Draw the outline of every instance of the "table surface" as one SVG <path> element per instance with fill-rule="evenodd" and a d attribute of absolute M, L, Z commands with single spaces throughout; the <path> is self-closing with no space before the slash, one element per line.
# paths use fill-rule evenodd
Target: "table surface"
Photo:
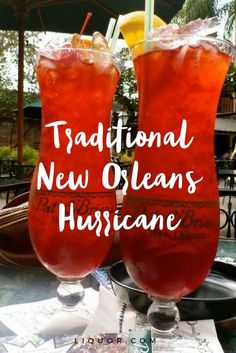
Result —
<path fill-rule="evenodd" d="M 38 301 L 55 297 L 58 284 L 58 280 L 51 274 L 43 268 L 8 267 L 0 266 L 0 307 L 8 305 L 24 303 Z M 221 323 L 216 323 L 216 326 L 219 339 L 223 347 L 225 353 L 236 353 L 236 323 L 233 328 Z M 226 257 L 236 259 L 236 240 L 228 239 L 222 240 L 221 238 L 218 249 L 217 257 Z M 92 287 L 98 291 L 99 285 L 95 278 L 89 275 L 84 282 L 84 287 Z M 0 324 L 0 337 L 8 336 L 10 334 L 7 328 Z"/>

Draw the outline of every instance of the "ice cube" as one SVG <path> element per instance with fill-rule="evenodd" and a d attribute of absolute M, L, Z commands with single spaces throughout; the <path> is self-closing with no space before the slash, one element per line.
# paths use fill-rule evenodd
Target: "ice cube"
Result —
<path fill-rule="evenodd" d="M 41 56 L 38 63 L 37 67 L 41 70 L 46 70 L 45 81 L 46 84 L 49 85 L 53 84 L 56 80 L 58 75 L 57 70 L 57 63 L 55 60 L 51 60 L 42 56 Z"/>
<path fill-rule="evenodd" d="M 175 67 L 175 71 L 180 70 L 184 69 L 183 68 L 183 65 L 187 54 L 189 49 L 189 47 L 188 45 L 185 45 L 181 46 L 178 53 L 176 57 L 176 60 L 173 60 L 172 66 L 173 64 Z"/>
<path fill-rule="evenodd" d="M 46 46 L 46 48 L 42 50 L 39 50 L 37 54 L 38 54 L 38 61 L 41 57 L 46 58 L 50 60 L 56 60 L 54 51 L 53 47 L 49 46 Z"/>
<path fill-rule="evenodd" d="M 221 29 L 222 25 L 221 20 L 217 17 L 213 17 L 208 19 L 198 19 L 182 26 L 181 27 L 175 24 L 170 24 L 162 26 L 158 28 L 154 28 L 149 34 L 149 39 L 157 39 L 155 46 L 161 49 L 174 49 L 178 48 L 182 46 L 188 45 L 194 48 L 201 46 L 208 50 L 215 50 L 216 48 L 209 38 L 209 41 L 198 38 L 198 36 L 206 36 L 217 32 Z"/>
<path fill-rule="evenodd" d="M 76 48 L 83 47 L 83 43 L 81 39 L 81 36 L 78 34 L 76 33 L 72 36 L 71 43 L 72 48 Z"/>
<path fill-rule="evenodd" d="M 165 49 L 169 50 L 171 49 L 175 49 L 181 46 L 182 44 L 182 40 L 183 39 L 179 40 L 176 39 L 176 35 L 178 35 L 178 31 L 179 27 L 177 24 L 168 24 L 157 28 L 153 28 L 151 32 L 149 33 L 148 38 L 151 39 L 157 39 L 154 46 L 160 49 Z M 152 50 L 152 44 L 149 49 Z"/>
<path fill-rule="evenodd" d="M 190 22 L 182 26 L 178 29 L 178 34 L 181 35 L 194 35 L 205 36 L 219 32 L 218 31 L 222 25 L 221 20 L 217 17 L 211 17 L 213 18 L 203 19 L 198 19 Z"/>
<path fill-rule="evenodd" d="M 98 32 L 94 32 L 92 38 L 93 36 L 92 43 L 92 48 L 96 50 L 100 51 L 100 53 L 98 52 L 93 54 L 95 60 L 97 64 L 98 62 L 105 71 L 109 65 L 110 67 L 113 63 L 113 59 L 111 55 L 110 56 L 110 52 L 107 40 L 106 39 L 102 34 Z M 103 52 L 107 52 L 108 53 L 103 53 Z"/>
<path fill-rule="evenodd" d="M 79 57 L 82 62 L 86 64 L 93 64 L 94 62 L 94 55 L 90 52 L 92 51 L 84 49 L 79 52 Z"/>
<path fill-rule="evenodd" d="M 114 60 L 111 54 L 109 53 L 107 54 L 103 53 L 103 56 L 101 64 L 102 64 L 103 68 L 104 72 L 105 71 L 110 68 L 115 65 Z M 116 70 L 115 68 L 114 70 Z"/>
<path fill-rule="evenodd" d="M 153 28 L 151 32 L 149 34 L 149 39 L 160 37 L 169 37 L 177 35 L 192 35 L 205 36 L 216 33 L 220 29 L 221 29 L 222 24 L 221 20 L 217 17 L 211 17 L 213 18 L 203 19 L 198 19 L 190 22 L 182 26 L 181 27 L 176 24 L 170 24 L 162 26 L 157 28 Z"/>
<path fill-rule="evenodd" d="M 92 38 L 93 36 L 92 43 L 92 48 L 95 49 L 103 51 L 108 51 L 109 53 L 109 48 L 108 43 L 106 39 L 102 34 L 98 32 L 94 32 Z"/>
<path fill-rule="evenodd" d="M 218 46 L 218 43 L 214 41 L 213 43 L 211 40 L 200 40 L 199 42 L 199 46 L 200 46 L 206 50 L 207 51 L 211 51 L 211 53 L 219 53 L 217 52 L 221 51 L 221 46 L 220 48 L 221 43 L 220 42 Z M 224 51 L 224 48 L 222 48 L 222 51 Z"/>
<path fill-rule="evenodd" d="M 43 59 L 42 56 L 39 62 L 40 66 L 43 66 L 41 67 L 45 68 L 52 70 L 55 70 L 57 67 L 55 63 L 51 60 L 50 61 L 47 57 L 46 59 L 43 55 Z"/>
<path fill-rule="evenodd" d="M 170 37 L 174 35 L 178 34 L 178 32 L 179 26 L 176 24 L 167 24 L 169 25 L 164 25 L 160 27 L 154 28 L 151 30 L 148 36 L 148 39 L 156 38 L 161 37 Z"/>
<path fill-rule="evenodd" d="M 215 42 L 212 42 L 210 37 L 209 36 L 209 40 L 205 39 L 204 40 L 197 37 L 202 36 L 207 37 L 207 36 L 215 33 L 218 32 L 222 25 L 221 20 L 217 17 L 211 17 L 213 18 L 205 19 L 198 19 L 194 21 L 192 21 L 185 25 L 181 27 L 180 27 L 178 31 L 179 35 L 189 35 L 192 37 L 189 37 L 188 42 L 189 46 L 195 48 L 200 46 L 209 51 L 210 50 L 215 52 L 219 50 Z"/>
<path fill-rule="evenodd" d="M 113 57 L 110 53 L 102 51 L 95 50 L 93 53 L 94 62 L 98 65 L 99 65 L 99 69 L 100 71 L 103 70 L 104 72 L 108 69 L 113 65 L 114 65 L 114 61 Z"/>

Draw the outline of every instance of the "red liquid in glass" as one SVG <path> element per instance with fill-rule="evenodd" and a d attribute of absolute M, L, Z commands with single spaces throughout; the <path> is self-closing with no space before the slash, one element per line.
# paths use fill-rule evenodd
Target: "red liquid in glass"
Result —
<path fill-rule="evenodd" d="M 103 122 L 104 132 L 109 127 L 111 110 L 114 93 L 118 80 L 119 74 L 113 63 L 110 54 L 97 51 L 69 50 L 65 49 L 53 54 L 57 55 L 57 60 L 45 58 L 41 53 L 37 67 L 37 75 L 40 87 L 43 114 L 41 146 L 39 162 L 43 163 L 48 174 L 51 162 L 55 162 L 55 175 L 52 189 L 48 191 L 43 182 L 41 189 L 37 191 L 37 184 L 38 166 L 35 171 L 31 188 L 29 214 L 29 224 L 32 244 L 41 262 L 52 272 L 62 278 L 82 278 L 102 263 L 111 245 L 113 235 L 111 231 L 108 238 L 101 231 L 101 236 L 97 237 L 94 230 L 78 230 L 76 226 L 77 216 L 82 216 L 84 221 L 90 214 L 94 218 L 94 211 L 110 210 L 110 220 L 112 220 L 116 206 L 115 191 L 107 191 L 102 184 L 102 171 L 106 163 L 110 163 L 110 154 L 104 143 L 104 149 L 100 153 L 96 147 L 72 146 L 70 155 L 65 152 L 69 141 L 64 129 L 70 128 L 72 139 L 80 131 L 84 131 L 88 137 L 97 131 L 99 122 Z M 79 174 L 84 179 L 86 168 L 89 172 L 89 179 L 88 186 L 84 189 L 80 187 L 73 191 L 69 186 L 59 191 L 55 181 L 57 173 L 64 173 L 63 183 L 67 181 L 70 172 L 74 171 L 76 180 Z M 63 232 L 59 232 L 58 220 L 59 203 L 64 203 L 69 214 L 70 203 L 73 203 L 75 222 L 75 229 L 71 230 L 67 223 Z M 53 127 L 45 127 L 46 124 L 59 120 L 66 121 L 67 125 L 59 126 L 60 149 L 55 147 L 53 141 Z"/>
<path fill-rule="evenodd" d="M 176 182 L 174 188 L 164 188 L 160 185 L 147 190 L 143 187 L 138 190 L 129 189 L 124 201 L 123 214 L 130 214 L 136 217 L 140 214 L 150 215 L 154 213 L 164 215 L 174 214 L 176 221 L 182 219 L 180 226 L 174 231 L 169 231 L 165 225 L 162 231 L 158 227 L 153 231 L 135 227 L 131 230 L 121 232 L 121 246 L 124 259 L 128 272 L 136 284 L 151 296 L 169 299 L 177 299 L 196 289 L 203 281 L 211 267 L 216 252 L 219 234 L 219 215 L 218 194 L 214 160 L 214 126 L 218 100 L 225 77 L 231 61 L 230 57 L 210 45 L 208 50 L 201 46 L 193 48 L 186 46 L 173 50 L 163 50 L 157 49 L 143 55 L 138 56 L 134 61 L 138 84 L 140 105 L 139 118 L 139 130 L 144 131 L 149 135 L 151 131 L 159 131 L 162 137 L 168 132 L 174 132 L 176 139 L 179 137 L 183 119 L 187 120 L 186 144 L 193 137 L 195 138 L 189 148 L 185 149 L 180 148 L 179 144 L 174 148 L 169 145 L 162 144 L 161 148 L 153 147 L 137 147 L 135 153 L 135 160 L 139 162 L 139 182 L 146 173 L 150 172 L 152 176 L 151 181 L 158 173 L 164 173 L 168 182 L 173 172 L 182 175 L 182 185 Z M 188 189 L 189 183 L 185 176 L 188 171 L 193 171 L 192 177 L 195 181 L 203 176 L 203 180 L 196 185 L 196 192 L 189 194 Z"/>

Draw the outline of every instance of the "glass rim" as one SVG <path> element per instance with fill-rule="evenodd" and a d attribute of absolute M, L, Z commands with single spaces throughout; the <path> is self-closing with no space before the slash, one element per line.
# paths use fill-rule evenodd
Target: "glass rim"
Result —
<path fill-rule="evenodd" d="M 86 48 L 84 47 L 80 48 L 66 47 L 60 46 L 56 46 L 58 47 L 46 47 L 36 50 L 36 54 L 38 55 L 42 55 L 44 52 L 48 52 L 65 51 L 74 51 L 79 52 L 77 51 L 86 52 L 98 53 L 111 56 L 111 57 L 115 58 L 115 55 L 109 51 L 101 50 L 93 48 Z"/>
<path fill-rule="evenodd" d="M 236 54 L 236 46 L 228 40 L 227 39 L 223 39 L 216 37 L 205 36 L 190 34 L 172 34 L 174 35 L 162 36 L 154 37 L 149 39 L 140 41 L 131 46 L 130 50 L 131 52 L 137 47 L 140 45 L 153 42 L 168 41 L 176 39 L 185 39 L 189 38 L 212 43 L 219 43 L 225 47 L 225 51 L 220 48 L 219 47 L 219 51 L 227 54 L 230 56 L 235 56 Z M 179 48 L 183 46 L 181 45 L 178 47 L 173 49 L 167 48 L 160 49 L 162 50 L 174 50 Z M 188 45 L 188 43 L 185 44 Z"/>

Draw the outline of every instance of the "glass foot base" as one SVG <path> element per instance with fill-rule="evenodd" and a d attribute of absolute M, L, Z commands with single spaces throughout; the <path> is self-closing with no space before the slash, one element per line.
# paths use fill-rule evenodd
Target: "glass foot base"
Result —
<path fill-rule="evenodd" d="M 147 318 L 150 325 L 154 332 L 160 337 L 166 337 L 170 338 L 174 335 L 174 331 L 176 328 L 180 320 L 179 310 L 173 301 L 167 300 L 162 300 L 154 299 L 147 313 Z"/>

